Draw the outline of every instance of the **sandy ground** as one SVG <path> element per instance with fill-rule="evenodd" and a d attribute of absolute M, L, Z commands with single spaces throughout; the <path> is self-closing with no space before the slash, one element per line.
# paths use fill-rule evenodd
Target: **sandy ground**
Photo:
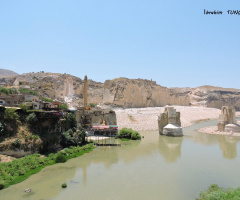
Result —
<path fill-rule="evenodd" d="M 1 160 L 0 163 L 6 162 L 10 162 L 15 159 L 17 159 L 10 156 L 2 155 L 0 155 Z"/>
<path fill-rule="evenodd" d="M 210 134 L 224 135 L 239 136 L 240 136 L 240 133 L 235 133 L 234 131 L 231 135 L 231 132 L 221 132 L 216 129 L 218 129 L 217 126 L 212 126 L 210 127 L 206 127 L 199 129 L 198 128 L 198 132 L 200 132 Z"/>
<path fill-rule="evenodd" d="M 121 109 L 117 109 L 115 110 L 117 118 L 117 123 L 120 129 L 124 127 L 129 128 L 140 131 L 141 130 L 158 130 L 158 116 L 164 111 L 164 107 L 153 107 L 149 108 L 143 108 Z M 181 119 L 182 127 L 186 127 L 203 120 L 212 119 L 217 119 L 220 113 L 221 113 L 220 109 L 212 108 L 201 107 L 179 106 L 173 106 L 177 111 L 181 113 Z"/>

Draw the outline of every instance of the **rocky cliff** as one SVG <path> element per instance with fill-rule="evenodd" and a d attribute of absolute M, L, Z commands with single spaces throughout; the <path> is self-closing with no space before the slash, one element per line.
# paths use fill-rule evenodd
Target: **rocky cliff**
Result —
<path fill-rule="evenodd" d="M 4 69 L 0 69 L 0 77 L 5 77 L 16 76 L 19 75 L 15 72 L 10 70 Z"/>
<path fill-rule="evenodd" d="M 195 88 L 169 88 L 160 86 L 154 81 L 139 79 L 116 78 L 118 79 L 108 80 L 102 83 L 91 80 L 88 81 L 88 103 L 96 103 L 104 106 L 119 107 L 124 107 L 128 108 L 135 107 L 152 107 L 170 105 L 180 105 L 187 106 L 191 105 L 198 106 L 205 106 L 209 107 L 220 108 L 224 105 L 230 105 L 235 106 L 236 110 L 240 110 L 240 89 L 229 89 L 210 86 L 203 86 Z M 71 107 L 83 106 L 83 79 L 68 74 L 48 73 L 28 73 L 16 76 L 0 78 L 0 85 L 29 88 L 29 89 L 37 91 L 39 95 L 45 96 L 50 98 L 59 100 L 67 103 Z"/>

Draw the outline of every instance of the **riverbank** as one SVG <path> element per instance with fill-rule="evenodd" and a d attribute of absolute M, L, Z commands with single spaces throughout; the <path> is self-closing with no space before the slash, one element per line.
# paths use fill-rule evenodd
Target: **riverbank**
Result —
<path fill-rule="evenodd" d="M 35 174 L 40 171 L 47 166 L 48 166 L 61 162 L 63 162 L 69 159 L 81 156 L 82 155 L 93 150 L 94 148 L 93 143 L 91 143 L 83 146 L 73 147 L 67 148 L 55 154 L 51 154 L 47 157 L 42 156 L 39 154 L 35 154 L 24 157 L 25 158 L 16 159 L 11 162 L 4 163 L 0 163 L 0 189 L 6 188 L 10 186 L 11 185 L 18 183 L 26 179 L 33 174 Z M 61 158 L 64 157 L 64 159 Z M 58 158 L 61 157 L 60 159 Z"/>
<path fill-rule="evenodd" d="M 225 135 L 236 136 L 240 136 L 240 133 L 237 132 L 237 133 L 233 131 L 232 133 L 230 132 L 224 132 L 218 131 L 218 127 L 216 126 L 211 126 L 209 127 L 204 127 L 197 130 L 199 132 L 208 134 L 219 135 Z"/>
<path fill-rule="evenodd" d="M 117 119 L 117 123 L 120 129 L 124 127 L 139 131 L 150 130 L 158 130 L 158 116 L 160 116 L 160 113 L 164 112 L 164 107 L 153 107 L 149 108 L 142 108 L 120 109 L 115 109 Z M 217 119 L 221 111 L 220 109 L 212 108 L 201 107 L 185 106 L 173 106 L 181 115 L 181 119 L 182 127 L 187 127 L 199 122 L 207 120 Z"/>

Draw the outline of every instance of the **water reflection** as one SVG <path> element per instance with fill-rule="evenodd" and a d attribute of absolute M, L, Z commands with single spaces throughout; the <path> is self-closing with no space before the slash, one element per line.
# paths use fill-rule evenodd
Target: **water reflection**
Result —
<path fill-rule="evenodd" d="M 164 158 L 166 161 L 170 163 L 178 161 L 177 160 L 177 158 L 181 156 L 181 147 L 183 139 L 183 137 L 171 137 L 163 136 L 159 135 L 159 141 L 158 148 L 160 153 Z"/>
<path fill-rule="evenodd" d="M 235 137 L 227 135 L 220 135 L 219 134 L 218 139 L 219 146 L 222 152 L 223 157 L 227 159 L 232 159 L 237 158 L 237 144 L 240 140 L 240 137 Z"/>
<path fill-rule="evenodd" d="M 179 198 L 179 194 L 189 196 L 192 190 L 194 184 L 199 192 L 204 186 L 213 183 L 213 178 L 217 177 L 225 183 L 227 178 L 230 183 L 234 179 L 239 186 L 239 177 L 235 177 L 229 169 L 237 170 L 240 161 L 237 158 L 238 150 L 237 148 L 240 137 L 236 137 L 217 135 L 210 135 L 195 132 L 196 126 L 186 128 L 187 134 L 183 137 L 169 137 L 159 135 L 157 131 L 145 131 L 140 133 L 145 137 L 140 141 L 117 141 L 123 145 L 120 147 L 97 147 L 93 151 L 78 158 L 69 160 L 67 163 L 54 165 L 44 169 L 39 173 L 33 176 L 21 183 L 10 187 L 0 192 L 0 199 L 55 199 L 60 200 L 68 198 L 73 199 L 115 199 L 143 199 L 144 193 L 153 195 L 153 199 L 158 199 L 159 196 L 163 195 L 163 199 L 195 199 L 193 198 Z M 201 158 L 205 158 L 207 163 L 220 154 L 222 150 L 222 156 L 218 159 L 214 160 L 214 166 L 206 164 L 202 164 Z M 34 191 L 29 194 L 24 193 L 24 190 L 29 187 Z M 64 191 L 61 186 L 65 181 L 69 187 Z M 208 178 L 201 179 L 204 173 L 213 175 Z M 175 181 L 181 171 L 183 178 L 178 179 L 182 181 Z M 190 172 L 193 180 L 202 180 L 193 184 L 189 175 Z M 178 189 L 176 194 L 171 192 L 173 187 Z M 225 159 L 236 159 L 233 163 Z M 226 176 L 222 178 L 223 170 Z M 222 165 L 221 169 L 216 167 Z M 200 126 L 206 126 L 206 123 Z"/>

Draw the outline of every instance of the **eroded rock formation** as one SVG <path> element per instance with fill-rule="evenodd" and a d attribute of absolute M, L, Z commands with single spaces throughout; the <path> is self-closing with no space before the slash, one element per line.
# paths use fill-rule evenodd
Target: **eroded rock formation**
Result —
<path fill-rule="evenodd" d="M 223 105 L 235 107 L 236 110 L 240 110 L 240 90 L 236 89 L 228 89 L 209 86 L 204 86 L 196 88 L 169 88 L 158 85 L 155 81 L 136 79 L 119 78 L 111 80 L 106 80 L 104 83 L 96 82 L 92 80 L 88 80 L 88 103 L 94 103 L 102 105 L 106 107 L 124 107 L 128 108 L 149 107 L 155 107 L 169 105 L 175 105 L 188 106 L 190 105 L 212 107 L 220 109 Z M 74 107 L 83 106 L 83 89 L 84 81 L 80 78 L 66 74 L 50 73 L 29 73 L 11 77 L 0 78 L 0 85 L 5 86 L 24 87 L 37 91 L 41 95 L 54 99 L 67 102 L 70 107 Z M 83 79 L 84 75 L 81 76 Z"/>

